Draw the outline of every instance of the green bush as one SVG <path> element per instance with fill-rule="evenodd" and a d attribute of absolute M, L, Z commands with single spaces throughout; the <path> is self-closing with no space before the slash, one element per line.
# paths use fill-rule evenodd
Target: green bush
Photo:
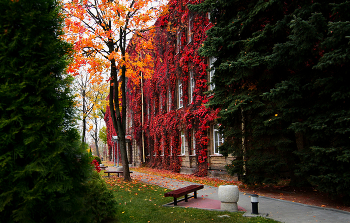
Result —
<path fill-rule="evenodd" d="M 87 184 L 88 191 L 85 198 L 85 203 L 87 210 L 86 210 L 91 216 L 92 222 L 97 223 L 105 221 L 109 219 L 114 219 L 116 215 L 117 202 L 111 190 L 108 189 L 106 183 L 96 171 L 92 171 L 94 172 L 90 180 Z"/>
<path fill-rule="evenodd" d="M 100 158 L 97 156 L 94 156 L 91 158 L 95 159 L 100 165 L 102 163 Z"/>

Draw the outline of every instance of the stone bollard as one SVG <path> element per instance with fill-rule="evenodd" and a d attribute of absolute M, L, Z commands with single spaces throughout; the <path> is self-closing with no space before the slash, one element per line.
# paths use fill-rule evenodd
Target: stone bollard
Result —
<path fill-rule="evenodd" d="M 237 186 L 235 185 L 220 185 L 218 189 L 218 195 L 219 199 L 221 202 L 221 210 L 234 211 L 238 211 L 238 207 L 237 203 L 239 199 L 239 191 Z"/>

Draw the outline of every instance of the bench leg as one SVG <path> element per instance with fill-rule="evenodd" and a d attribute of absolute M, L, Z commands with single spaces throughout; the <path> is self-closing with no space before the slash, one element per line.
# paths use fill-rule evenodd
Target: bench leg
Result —
<path fill-rule="evenodd" d="M 194 191 L 194 198 L 197 199 L 197 191 Z"/>
<path fill-rule="evenodd" d="M 186 194 L 185 197 L 185 202 L 188 202 L 188 194 Z"/>
<path fill-rule="evenodd" d="M 108 177 L 110 177 L 110 173 L 108 173 Z"/>
<path fill-rule="evenodd" d="M 174 197 L 174 206 L 177 206 L 177 198 Z"/>

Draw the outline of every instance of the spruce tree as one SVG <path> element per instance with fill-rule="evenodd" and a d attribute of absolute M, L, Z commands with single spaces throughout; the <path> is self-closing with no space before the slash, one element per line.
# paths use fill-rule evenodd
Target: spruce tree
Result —
<path fill-rule="evenodd" d="M 236 157 L 232 165 L 229 165 L 229 171 L 243 177 L 246 183 L 266 183 L 275 182 L 284 177 L 292 177 L 296 157 L 293 153 L 293 142 L 290 138 L 293 132 L 286 129 L 286 122 L 275 122 L 273 128 L 271 128 L 270 116 L 275 114 L 268 103 L 261 96 L 264 92 L 269 91 L 281 77 L 268 70 L 265 57 L 272 53 L 274 42 L 283 41 L 285 37 L 279 32 L 273 33 L 274 24 L 284 17 L 285 9 L 282 1 L 214 1 L 208 0 L 201 4 L 189 7 L 195 10 L 210 12 L 211 21 L 214 26 L 207 32 L 208 37 L 200 51 L 202 56 L 218 58 L 214 64 L 215 71 L 213 96 L 208 105 L 221 108 L 218 121 L 225 136 L 225 142 L 219 150 L 225 154 L 233 153 Z"/>
<path fill-rule="evenodd" d="M 345 80 L 349 72 L 349 40 L 345 37 L 350 35 L 349 26 L 349 1 L 283 1 L 273 0 L 267 1 L 207 0 L 189 9 L 205 12 L 209 12 L 213 27 L 207 32 L 208 37 L 200 52 L 203 56 L 218 58 L 214 64 L 215 71 L 213 97 L 208 105 L 221 108 L 219 121 L 226 139 L 224 144 L 220 150 L 227 154 L 232 153 L 238 158 L 228 167 L 230 171 L 246 176 L 245 181 L 249 183 L 276 182 L 280 179 L 289 178 L 294 183 L 309 183 L 324 191 L 339 195 L 350 195 L 345 188 L 350 186 L 350 174 L 348 170 L 350 158 L 349 137 L 349 89 Z"/>
<path fill-rule="evenodd" d="M 72 79 L 64 73 L 71 47 L 59 37 L 62 33 L 62 19 L 58 0 L 1 0 L 0 5 L 0 166 L 0 222 L 92 222 L 96 217 L 91 209 L 93 204 L 88 204 L 86 199 L 88 195 L 92 170 L 89 157 L 79 143 L 79 136 L 74 126 L 74 120 L 75 114 L 72 94 L 69 89 Z"/>
<path fill-rule="evenodd" d="M 288 77 L 276 84 L 275 88 L 264 94 L 269 101 L 275 104 L 277 109 L 283 114 L 283 118 L 289 121 L 288 128 L 294 132 L 297 145 L 296 153 L 300 159 L 296 169 L 296 175 L 306 177 L 309 182 L 320 190 L 341 196 L 349 197 L 350 193 L 346 190 L 350 185 L 350 173 L 349 169 L 350 155 L 350 134 L 349 130 L 350 104 L 350 91 L 346 81 L 349 74 L 350 51 L 349 40 L 345 37 L 350 35 L 350 17 L 348 11 L 350 7 L 350 1 L 316 1 L 295 10 L 292 17 L 288 22 L 290 32 L 286 41 L 276 44 L 273 53 L 267 58 L 270 70 L 279 70 L 287 68 Z"/>

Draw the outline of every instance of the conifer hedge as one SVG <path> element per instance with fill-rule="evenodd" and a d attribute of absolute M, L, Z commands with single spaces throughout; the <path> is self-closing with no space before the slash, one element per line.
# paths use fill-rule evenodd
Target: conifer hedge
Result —
<path fill-rule="evenodd" d="M 206 0 L 203 4 L 189 7 L 196 11 L 210 12 L 211 22 L 215 25 L 207 32 L 208 37 L 204 45 L 200 50 L 201 56 L 216 57 L 214 82 L 215 86 L 213 99 L 209 102 L 209 106 L 221 108 L 219 121 L 225 136 L 225 142 L 221 149 L 225 154 L 232 153 L 238 158 L 227 168 L 233 173 L 237 173 L 248 183 L 264 183 L 277 182 L 281 179 L 291 179 L 292 184 L 310 184 L 323 191 L 342 196 L 350 196 L 350 192 L 346 188 L 350 188 L 350 91 L 348 79 L 350 72 L 350 48 L 348 36 L 350 36 L 350 1 L 338 0 L 319 0 L 315 1 L 293 0 L 284 1 L 276 0 L 263 1 L 259 0 Z"/>
<path fill-rule="evenodd" d="M 64 73 L 71 47 L 58 37 L 62 32 L 62 21 L 58 1 L 52 0 L 1 0 L 0 5 L 0 222 L 99 222 L 113 215 L 115 201 L 111 193 L 103 186 L 97 186 L 105 183 L 92 174 L 91 159 L 79 143 L 79 136 L 74 126 L 75 112 L 73 108 L 73 99 L 69 87 L 72 79 Z M 95 192 L 99 187 L 99 194 Z"/>

